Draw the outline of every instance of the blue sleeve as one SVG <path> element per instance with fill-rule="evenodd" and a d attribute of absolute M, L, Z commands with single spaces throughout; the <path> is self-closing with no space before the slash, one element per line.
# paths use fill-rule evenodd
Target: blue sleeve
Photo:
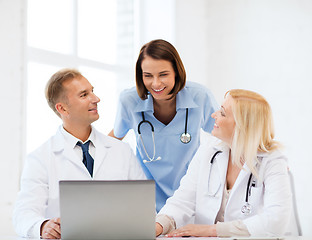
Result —
<path fill-rule="evenodd" d="M 129 106 L 129 101 L 127 101 L 128 95 L 123 92 L 121 93 L 119 98 L 117 110 L 114 127 L 114 134 L 117 138 L 121 138 L 125 136 L 131 128 L 131 122 L 130 115 L 128 111 L 132 107 L 128 106 L 127 107 L 127 103 Z"/>
<path fill-rule="evenodd" d="M 206 89 L 206 97 L 204 107 L 204 120 L 202 128 L 205 132 L 211 132 L 213 128 L 215 120 L 210 115 L 219 109 L 219 105 L 216 100 L 214 96 L 209 89 Z"/>

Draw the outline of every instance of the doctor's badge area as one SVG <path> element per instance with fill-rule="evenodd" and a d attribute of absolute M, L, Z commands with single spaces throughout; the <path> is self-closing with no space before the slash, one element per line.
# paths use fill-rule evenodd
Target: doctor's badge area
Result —
<path fill-rule="evenodd" d="M 144 112 L 141 112 L 142 116 L 142 120 L 138 125 L 138 133 L 145 153 L 148 159 L 149 160 L 145 160 L 144 158 L 143 163 L 145 163 L 152 162 L 161 160 L 161 158 L 159 155 L 155 160 L 156 150 L 155 140 L 154 131 L 154 127 L 150 121 L 145 120 Z M 141 125 L 145 123 L 148 124 L 150 126 L 152 134 L 153 148 L 153 155 L 151 158 L 150 156 L 147 152 L 143 139 L 141 135 Z M 191 136 L 187 131 L 188 113 L 188 108 L 186 108 L 185 127 L 184 131 L 181 135 L 180 137 L 180 141 L 185 144 L 189 143 L 191 140 Z"/>
<path fill-rule="evenodd" d="M 247 216 L 252 213 L 253 208 L 249 201 L 249 197 L 251 196 L 252 192 L 252 188 L 255 188 L 256 186 L 256 182 L 257 181 L 253 180 L 253 175 L 251 172 L 250 174 L 246 188 L 245 202 L 242 207 L 241 209 L 241 213 L 246 216 Z M 222 151 L 219 151 L 215 152 L 210 161 L 211 166 L 210 168 L 208 182 L 208 195 L 211 196 L 215 197 L 220 188 L 220 184 L 219 187 L 214 191 L 210 190 L 210 179 L 212 166 L 216 157 L 219 153 L 222 153 Z"/>

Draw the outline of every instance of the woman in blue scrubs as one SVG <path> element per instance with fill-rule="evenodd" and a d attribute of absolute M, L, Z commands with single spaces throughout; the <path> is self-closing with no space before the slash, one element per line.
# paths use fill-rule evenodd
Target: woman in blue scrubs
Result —
<path fill-rule="evenodd" d="M 185 175 L 187 168 L 197 149 L 200 143 L 200 128 L 209 133 L 213 130 L 214 121 L 210 115 L 217 110 L 218 106 L 214 97 L 208 89 L 198 83 L 186 82 L 186 75 L 184 67 L 179 55 L 175 48 L 168 42 L 164 40 L 154 40 L 142 46 L 136 65 L 136 87 L 125 90 L 121 93 L 114 128 L 109 135 L 122 140 L 131 128 L 136 133 L 136 155 L 148 179 L 155 179 L 156 187 L 156 210 L 159 211 L 165 203 L 168 197 L 172 196 L 174 192 L 179 186 L 181 178 Z"/>

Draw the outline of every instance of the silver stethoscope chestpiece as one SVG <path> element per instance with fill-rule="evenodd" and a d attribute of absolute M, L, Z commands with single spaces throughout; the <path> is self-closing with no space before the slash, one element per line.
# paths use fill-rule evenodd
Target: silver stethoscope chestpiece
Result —
<path fill-rule="evenodd" d="M 185 144 L 189 143 L 191 140 L 191 135 L 190 134 L 186 132 L 187 133 L 182 133 L 180 137 L 181 142 Z"/>
<path fill-rule="evenodd" d="M 250 214 L 252 209 L 251 205 L 247 202 L 242 206 L 241 212 L 245 215 L 249 215 Z"/>

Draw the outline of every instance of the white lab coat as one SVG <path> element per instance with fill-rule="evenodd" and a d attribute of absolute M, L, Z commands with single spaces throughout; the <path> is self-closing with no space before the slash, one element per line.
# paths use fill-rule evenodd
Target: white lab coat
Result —
<path fill-rule="evenodd" d="M 259 169 L 259 179 L 256 183 L 256 187 L 252 187 L 249 202 L 252 206 L 252 212 L 247 217 L 242 213 L 241 209 L 245 202 L 246 190 L 250 171 L 245 164 L 244 169 L 239 174 L 230 194 L 224 215 L 224 222 L 240 220 L 245 224 L 251 236 L 262 236 L 283 235 L 286 231 L 290 220 L 291 206 L 291 200 L 292 196 L 288 176 L 286 159 L 280 152 L 276 151 L 272 153 L 262 153 L 257 156 L 261 161 Z M 228 163 L 229 149 L 219 143 L 212 146 L 207 143 L 199 147 L 199 149 L 191 162 L 186 175 L 182 178 L 180 186 L 171 198 L 168 199 L 166 204 L 159 213 L 173 217 L 176 223 L 177 228 L 186 225 L 193 215 L 195 224 L 214 224 L 217 215 L 221 205 L 223 192 L 226 182 L 226 175 Z M 217 150 L 223 150 L 215 158 L 212 165 L 210 164 L 211 158 Z"/>
<path fill-rule="evenodd" d="M 61 132 L 61 125 L 55 136 L 51 137 L 49 140 L 36 150 L 27 156 L 23 172 L 21 178 L 21 190 L 18 195 L 13 215 L 13 224 L 18 235 L 26 237 L 39 237 L 41 223 L 47 219 L 56 217 L 60 217 L 59 204 L 59 180 L 115 180 L 146 179 L 146 178 L 137 160 L 130 147 L 126 144 L 116 139 L 104 135 L 93 129 L 96 141 L 96 147 L 94 159 L 94 170 L 92 179 L 81 158 L 73 149 L 65 148 L 65 139 Z"/>

